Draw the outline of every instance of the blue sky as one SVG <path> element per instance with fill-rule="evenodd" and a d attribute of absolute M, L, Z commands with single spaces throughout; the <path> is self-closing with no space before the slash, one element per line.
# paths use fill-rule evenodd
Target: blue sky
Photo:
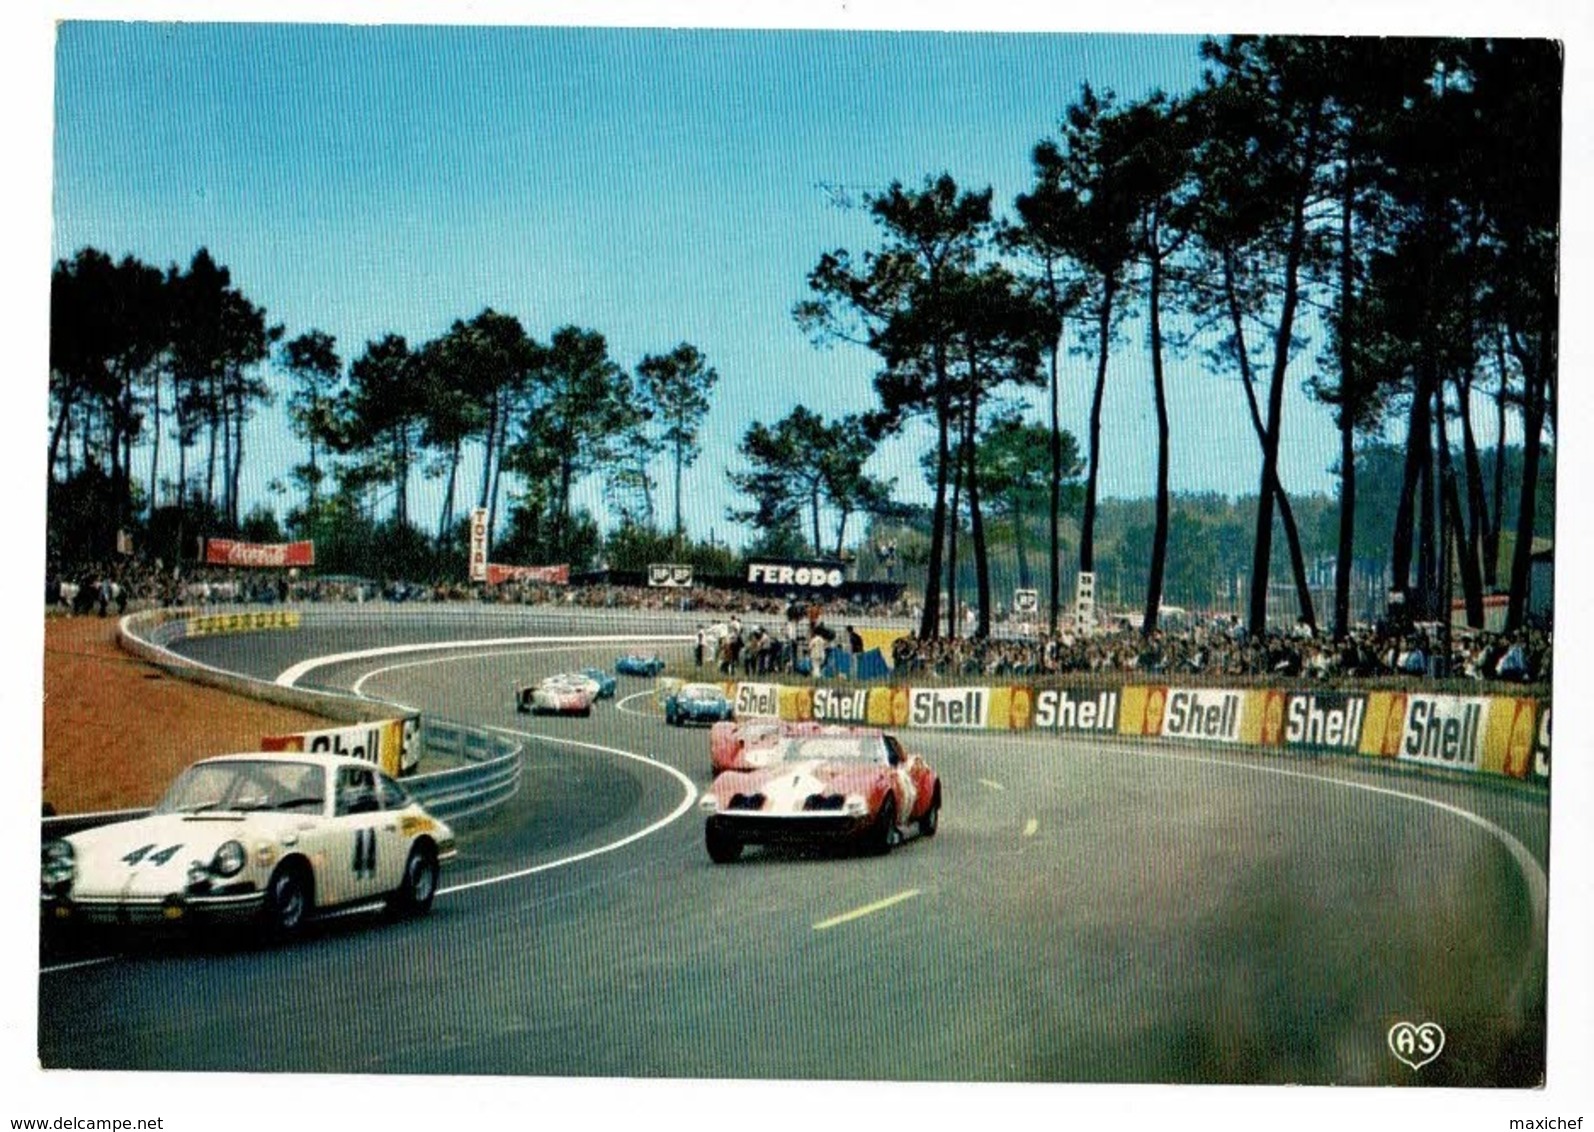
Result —
<path fill-rule="evenodd" d="M 207 246 L 245 292 L 293 335 L 315 326 L 333 334 L 346 361 L 390 329 L 417 343 L 488 306 L 514 314 L 539 338 L 568 321 L 603 331 L 622 366 L 691 340 L 722 375 L 698 464 L 685 479 L 688 529 L 740 541 L 722 515 L 734 498 L 724 478 L 747 424 L 780 416 L 799 402 L 832 414 L 869 405 L 874 357 L 856 346 L 815 349 L 789 316 L 821 251 L 875 247 L 878 233 L 862 208 L 840 208 L 820 184 L 840 185 L 853 200 L 898 178 L 911 186 L 945 168 L 967 187 L 992 186 L 1000 212 L 1030 183 L 1029 155 L 1085 81 L 1128 97 L 1190 89 L 1199 80 L 1198 38 L 1170 36 L 135 23 L 76 22 L 60 26 L 57 60 L 53 252 L 59 258 L 87 245 L 165 265 Z M 1258 472 L 1238 384 L 1211 377 L 1196 357 L 1171 361 L 1174 488 L 1253 493 Z M 1153 489 L 1152 402 L 1143 328 L 1131 322 L 1117 351 L 1106 410 L 1103 490 L 1110 495 L 1145 495 Z M 1292 383 L 1286 414 L 1285 481 L 1296 491 L 1332 491 L 1335 442 L 1329 417 Z M 246 444 L 246 504 L 304 454 L 275 410 L 261 415 Z M 883 448 L 870 469 L 921 493 L 915 461 L 922 435 Z M 1088 407 L 1090 359 L 1066 361 L 1064 424 L 1082 435 Z M 417 491 L 421 519 L 435 514 L 440 484 Z M 672 507 L 663 463 L 661 507 Z M 600 506 L 596 480 L 581 495 Z"/>

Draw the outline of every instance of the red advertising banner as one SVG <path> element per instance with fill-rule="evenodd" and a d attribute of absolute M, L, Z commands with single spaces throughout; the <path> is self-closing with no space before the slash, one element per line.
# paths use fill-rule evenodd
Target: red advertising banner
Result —
<path fill-rule="evenodd" d="M 511 581 L 525 581 L 549 584 L 564 585 L 569 583 L 569 564 L 553 566 L 517 566 L 488 563 L 486 567 L 486 580 L 488 584 L 495 585 Z"/>
<path fill-rule="evenodd" d="M 219 538 L 206 538 L 204 542 L 203 560 L 206 564 L 223 566 L 276 568 L 313 566 L 315 561 L 313 540 L 274 544 L 251 543 Z"/>

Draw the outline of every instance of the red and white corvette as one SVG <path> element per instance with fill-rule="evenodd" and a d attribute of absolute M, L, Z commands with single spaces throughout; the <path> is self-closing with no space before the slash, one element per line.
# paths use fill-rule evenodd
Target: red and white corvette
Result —
<path fill-rule="evenodd" d="M 870 729 L 847 728 L 813 734 L 786 736 L 748 749 L 773 756 L 764 766 L 745 771 L 729 770 L 719 775 L 698 803 L 705 817 L 705 846 L 715 863 L 735 861 L 747 844 L 850 842 L 872 852 L 885 853 L 912 833 L 932 837 L 937 831 L 943 792 L 937 775 L 919 756 L 906 751 L 896 736 Z"/>
<path fill-rule="evenodd" d="M 743 771 L 759 769 L 781 758 L 781 743 L 782 739 L 831 733 L 849 733 L 856 729 L 812 721 L 782 721 L 770 719 L 753 719 L 745 722 L 725 721 L 714 724 L 710 732 L 710 753 L 712 772 L 715 776 L 730 770 Z"/>

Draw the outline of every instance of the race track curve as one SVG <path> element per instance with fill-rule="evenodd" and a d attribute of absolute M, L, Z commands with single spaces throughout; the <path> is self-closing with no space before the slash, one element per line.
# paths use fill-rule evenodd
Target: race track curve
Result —
<path fill-rule="evenodd" d="M 609 665 L 621 647 L 529 645 L 375 657 L 313 670 L 302 683 L 352 689 L 455 718 L 531 734 L 521 794 L 505 809 L 462 827 L 462 850 L 429 919 L 396 925 L 366 914 L 328 920 L 285 949 L 165 940 L 40 975 L 39 1057 L 47 1068 L 933 1080 L 1532 1085 L 1543 1075 L 1542 887 L 1549 813 L 1543 792 L 1388 771 L 1357 759 L 1293 758 L 1016 734 L 910 733 L 945 785 L 940 835 L 908 842 L 886 858 L 751 852 L 734 866 L 710 864 L 689 786 L 708 783 L 707 733 L 667 728 L 633 679 L 588 720 L 530 719 L 512 710 L 515 683 L 581 663 Z M 296 660 L 363 647 L 346 633 L 306 632 L 190 642 L 197 659 L 273 677 Z M 1417 1074 L 1390 1056 L 1385 1034 L 1397 1020 L 1440 1022 L 1447 1036 L 1442 1056 Z M 660 632 L 656 620 L 604 621 L 602 633 Z M 568 624 L 528 619 L 524 634 L 568 632 Z M 445 625 L 416 626 L 408 640 L 437 640 Z"/>

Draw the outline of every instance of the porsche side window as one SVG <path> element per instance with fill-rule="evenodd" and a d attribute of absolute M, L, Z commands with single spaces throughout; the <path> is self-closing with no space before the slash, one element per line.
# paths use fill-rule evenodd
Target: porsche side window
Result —
<path fill-rule="evenodd" d="M 402 809 L 408 805 L 410 800 L 403 788 L 384 774 L 377 776 L 379 796 L 383 810 L 395 810 Z"/>
<path fill-rule="evenodd" d="M 895 766 L 900 765 L 904 760 L 904 754 L 899 742 L 895 737 L 885 736 L 889 764 Z"/>
<path fill-rule="evenodd" d="M 373 812 L 379 808 L 373 772 L 365 768 L 344 767 L 338 773 L 335 807 L 335 815 L 340 816 Z"/>

